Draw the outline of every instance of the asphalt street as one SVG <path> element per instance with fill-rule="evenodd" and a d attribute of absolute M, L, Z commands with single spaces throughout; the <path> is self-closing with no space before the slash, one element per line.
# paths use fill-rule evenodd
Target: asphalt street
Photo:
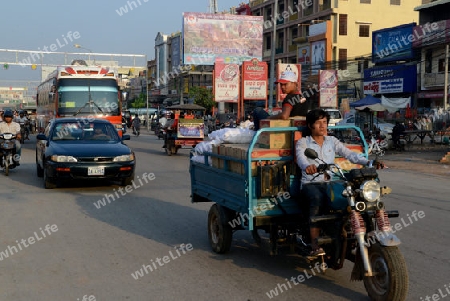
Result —
<path fill-rule="evenodd" d="M 0 173 L 1 216 L 0 223 L 0 301 L 37 300 L 143 300 L 252 300 L 369 300 L 362 282 L 349 282 L 352 263 L 346 262 L 343 269 L 336 271 L 330 270 L 324 275 L 312 275 L 311 268 L 297 257 L 284 256 L 270 257 L 267 250 L 257 246 L 248 232 L 239 230 L 233 234 L 233 243 L 229 253 L 222 255 L 212 253 L 207 236 L 207 216 L 211 203 L 191 204 L 190 199 L 189 150 L 182 150 L 175 156 L 167 156 L 161 147 L 162 141 L 144 131 L 140 138 L 133 137 L 126 143 L 136 151 L 138 165 L 136 175 L 143 179 L 145 174 L 154 174 L 153 180 L 140 184 L 129 193 L 121 193 L 117 185 L 101 182 L 72 182 L 55 190 L 44 190 L 42 178 L 36 176 L 34 144 L 32 140 L 25 143 L 21 165 L 7 177 Z M 406 260 L 409 274 L 409 294 L 407 300 L 421 300 L 442 290 L 450 281 L 449 261 L 450 235 L 448 231 L 449 195 L 448 174 L 433 174 L 429 171 L 447 170 L 446 166 L 433 161 L 446 153 L 447 149 L 432 154 L 419 149 L 402 153 L 388 153 L 383 159 L 389 168 L 379 172 L 382 184 L 390 186 L 393 192 L 385 200 L 388 209 L 398 209 L 401 217 L 391 220 L 392 224 L 400 223 L 401 228 L 397 233 L 402 242 L 400 248 Z M 288 278 L 305 275 L 304 282 L 284 289 Z M 424 212 L 423 218 L 411 221 L 413 212 Z M 102 205 L 97 202 L 108 197 L 111 201 Z M 422 165 L 427 173 L 415 169 Z M 274 290 L 283 288 L 275 297 Z"/>

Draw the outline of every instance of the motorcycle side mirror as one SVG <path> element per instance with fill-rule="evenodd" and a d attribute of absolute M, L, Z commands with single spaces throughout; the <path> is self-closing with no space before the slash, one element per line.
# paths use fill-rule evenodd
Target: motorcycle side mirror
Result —
<path fill-rule="evenodd" d="M 304 153 L 306 157 L 310 158 L 311 159 L 317 159 L 318 157 L 318 155 L 316 151 L 310 148 L 307 148 Z"/>

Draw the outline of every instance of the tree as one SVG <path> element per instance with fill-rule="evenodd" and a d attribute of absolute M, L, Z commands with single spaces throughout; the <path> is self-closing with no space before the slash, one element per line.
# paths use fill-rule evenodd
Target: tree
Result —
<path fill-rule="evenodd" d="M 146 98 L 144 93 L 140 93 L 140 94 L 134 101 L 131 105 L 134 108 L 142 108 L 146 107 Z"/>
<path fill-rule="evenodd" d="M 208 88 L 197 86 L 195 86 L 190 88 L 189 93 L 189 97 L 194 99 L 194 104 L 196 104 L 205 107 L 207 112 L 212 110 L 211 109 L 214 107 L 215 103 L 213 99 L 212 89 L 206 89 Z"/>

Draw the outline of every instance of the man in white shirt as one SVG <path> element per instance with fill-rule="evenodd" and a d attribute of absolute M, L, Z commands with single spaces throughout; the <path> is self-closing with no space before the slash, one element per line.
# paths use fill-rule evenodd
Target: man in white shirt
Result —
<path fill-rule="evenodd" d="M 17 123 L 13 121 L 13 112 L 10 110 L 6 110 L 3 117 L 4 122 L 0 123 L 0 134 L 9 133 L 15 134 L 16 135 L 16 139 L 15 143 L 16 147 L 16 153 L 14 157 L 14 162 L 17 167 L 21 164 L 19 162 L 21 154 L 21 146 L 20 141 L 19 143 L 21 137 L 20 128 L 20 124 Z"/>
<path fill-rule="evenodd" d="M 25 130 L 25 139 L 28 140 L 29 140 L 29 121 L 27 117 L 25 116 L 24 111 L 20 111 L 18 116 L 13 120 L 20 125 L 20 124 L 24 124 Z"/>

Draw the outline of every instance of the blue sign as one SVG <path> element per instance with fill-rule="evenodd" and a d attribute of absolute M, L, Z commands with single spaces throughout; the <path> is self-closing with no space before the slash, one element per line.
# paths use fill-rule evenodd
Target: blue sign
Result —
<path fill-rule="evenodd" d="M 414 93 L 417 89 L 417 65 L 408 66 L 410 65 L 395 65 L 393 66 L 377 67 L 364 70 L 364 94 L 376 94 L 399 93 Z"/>
<path fill-rule="evenodd" d="M 395 27 L 380 30 L 372 32 L 372 62 L 375 63 L 403 60 L 413 59 L 415 55 L 412 48 L 412 44 L 415 39 L 413 33 L 413 29 L 416 23 L 409 23 L 411 24 L 402 25 Z"/>

